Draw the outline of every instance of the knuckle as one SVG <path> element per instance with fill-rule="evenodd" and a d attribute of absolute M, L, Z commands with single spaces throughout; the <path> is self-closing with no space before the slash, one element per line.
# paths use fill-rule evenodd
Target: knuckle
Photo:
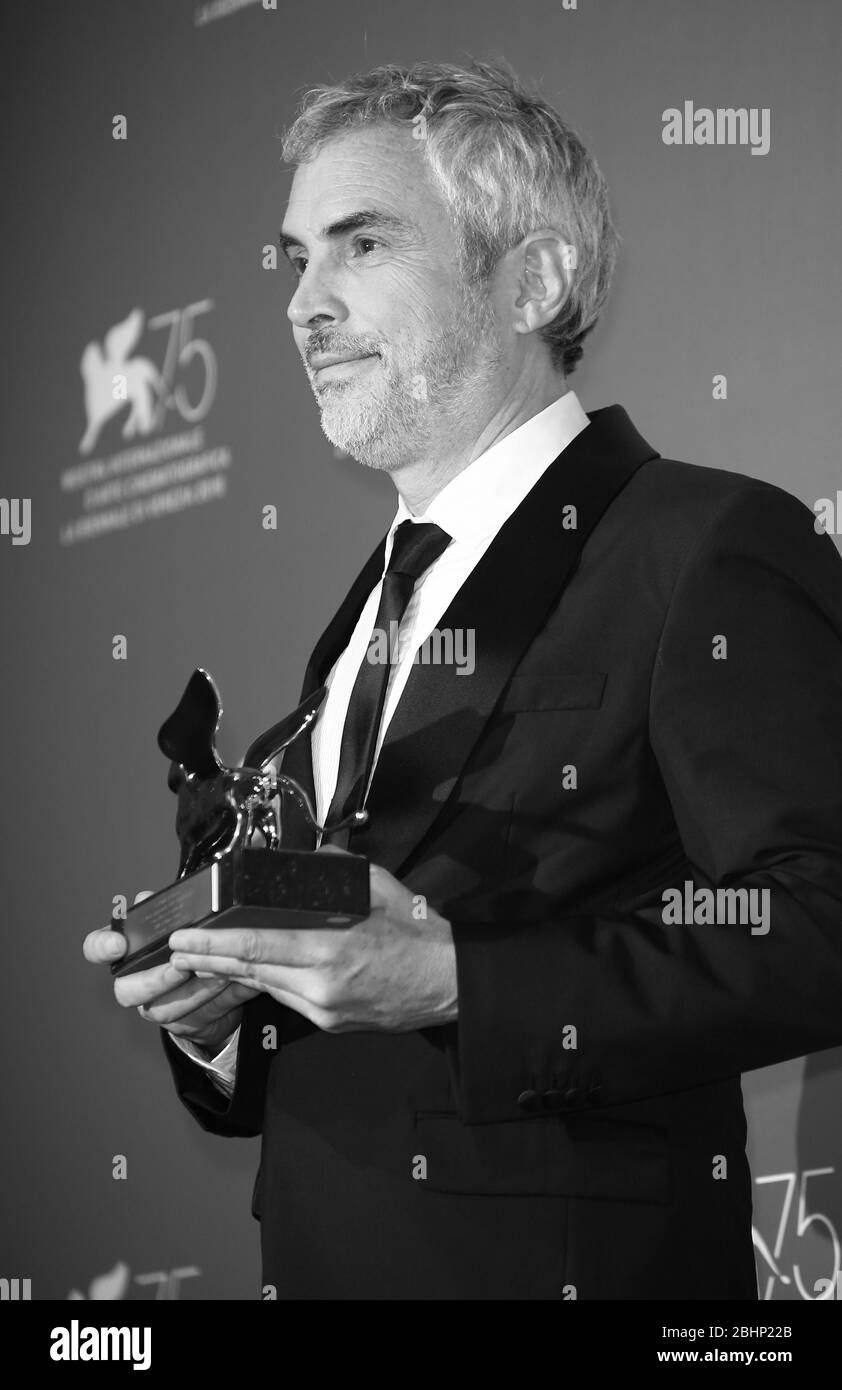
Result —
<path fill-rule="evenodd" d="M 244 932 L 242 940 L 242 957 L 245 962 L 255 962 L 259 961 L 260 957 L 261 944 L 258 936 L 254 930 L 249 929 Z"/>

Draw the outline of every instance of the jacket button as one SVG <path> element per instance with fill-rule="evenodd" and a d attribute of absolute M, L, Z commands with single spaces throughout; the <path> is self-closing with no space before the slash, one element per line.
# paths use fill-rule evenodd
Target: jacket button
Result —
<path fill-rule="evenodd" d="M 542 1108 L 542 1097 L 534 1090 L 524 1090 L 518 1097 L 517 1102 L 519 1107 L 524 1111 L 531 1114 L 539 1113 Z"/>

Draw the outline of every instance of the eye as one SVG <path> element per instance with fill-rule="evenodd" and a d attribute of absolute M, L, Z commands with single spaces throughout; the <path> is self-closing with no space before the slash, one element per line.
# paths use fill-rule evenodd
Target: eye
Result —
<path fill-rule="evenodd" d="M 366 248 L 373 249 L 377 248 L 381 243 L 369 236 L 360 236 L 355 238 L 354 245 L 362 254 L 367 254 Z"/>
<path fill-rule="evenodd" d="M 308 263 L 307 257 L 302 255 L 296 255 L 289 258 L 290 264 L 296 276 L 300 278 L 303 274 Z"/>

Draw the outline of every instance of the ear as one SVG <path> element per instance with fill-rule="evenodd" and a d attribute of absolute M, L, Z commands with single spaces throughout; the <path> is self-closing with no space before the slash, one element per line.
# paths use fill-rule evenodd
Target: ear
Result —
<path fill-rule="evenodd" d="M 562 234 L 550 227 L 529 233 L 510 253 L 515 281 L 515 289 L 513 326 L 515 331 L 523 334 L 533 332 L 551 322 L 557 317 L 572 289 L 573 279 L 578 263 L 576 248 L 567 242 Z"/>

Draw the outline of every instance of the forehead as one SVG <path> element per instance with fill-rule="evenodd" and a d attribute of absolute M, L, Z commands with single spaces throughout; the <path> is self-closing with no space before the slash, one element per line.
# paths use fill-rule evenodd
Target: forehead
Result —
<path fill-rule="evenodd" d="M 411 124 L 407 122 L 351 130 L 327 141 L 312 158 L 296 168 L 284 220 L 284 230 L 294 235 L 318 236 L 320 229 L 363 208 L 378 210 L 405 221 L 408 226 L 425 230 L 449 228 L 450 224 L 444 201 L 432 181 L 419 141 L 413 138 Z"/>

